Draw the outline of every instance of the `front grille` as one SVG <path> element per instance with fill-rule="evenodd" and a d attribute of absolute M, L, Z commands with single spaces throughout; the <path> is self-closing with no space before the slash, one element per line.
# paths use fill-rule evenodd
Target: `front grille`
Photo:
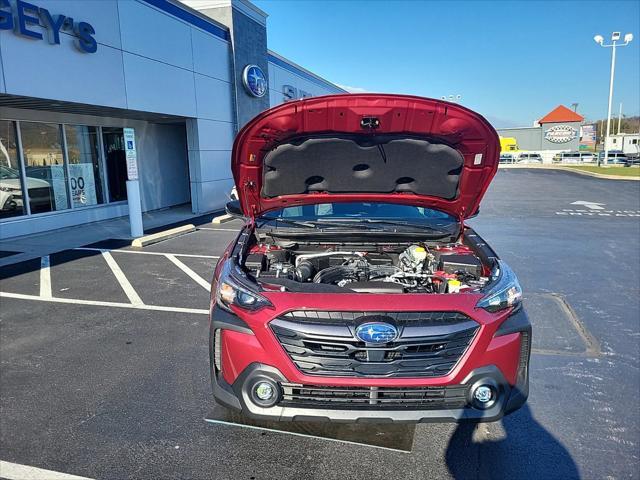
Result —
<path fill-rule="evenodd" d="M 465 315 L 455 312 L 329 312 L 334 316 L 327 322 L 320 316 L 313 318 L 313 311 L 302 317 L 299 312 L 291 312 L 269 323 L 271 328 L 282 346 L 298 369 L 304 374 L 324 376 L 357 377 L 434 377 L 447 375 L 467 349 L 479 328 L 477 323 Z M 380 345 L 366 344 L 355 336 L 355 329 L 362 321 L 358 317 L 367 318 L 383 316 L 398 327 L 399 335 L 396 340 Z M 316 320 L 311 324 L 310 319 Z"/>
<path fill-rule="evenodd" d="M 51 192 L 49 187 L 41 187 L 37 188 L 31 188 L 27 191 L 29 192 L 29 197 L 32 199 L 47 199 L 51 196 Z"/>
<path fill-rule="evenodd" d="M 407 387 L 390 388 L 386 387 L 339 387 L 313 386 L 288 383 L 282 383 L 283 397 L 279 404 L 281 406 L 304 408 L 304 407 L 336 409 L 404 409 L 409 410 L 444 409 L 455 409 L 464 408 L 467 403 L 465 386 L 430 387 L 411 388 Z"/>

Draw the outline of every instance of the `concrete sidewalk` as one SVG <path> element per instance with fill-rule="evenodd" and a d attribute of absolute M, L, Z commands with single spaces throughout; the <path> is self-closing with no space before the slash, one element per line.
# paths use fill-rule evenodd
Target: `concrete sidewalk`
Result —
<path fill-rule="evenodd" d="M 0 241 L 0 250 L 20 252 L 20 253 L 0 258 L 0 266 L 11 264 L 39 257 L 60 251 L 74 248 L 109 239 L 118 239 L 131 240 L 128 216 L 119 218 L 102 221 L 30 235 L 22 236 Z M 204 215 L 191 213 L 191 205 L 181 205 L 176 207 L 149 212 L 143 214 L 143 224 L 146 233 L 161 227 L 191 222 L 196 218 L 202 218 L 206 221 L 210 221 L 218 212 Z"/>

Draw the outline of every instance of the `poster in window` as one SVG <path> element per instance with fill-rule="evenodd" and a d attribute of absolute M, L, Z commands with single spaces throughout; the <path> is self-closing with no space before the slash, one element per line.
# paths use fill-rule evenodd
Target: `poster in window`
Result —
<path fill-rule="evenodd" d="M 52 165 L 48 167 L 51 173 L 51 182 L 54 195 L 55 210 L 62 210 L 68 208 L 65 176 L 64 167 L 63 165 Z"/>
<path fill-rule="evenodd" d="M 69 167 L 71 194 L 74 207 L 79 207 L 97 204 L 97 196 L 93 164 L 87 163 L 81 163 L 77 164 L 70 164 Z"/>

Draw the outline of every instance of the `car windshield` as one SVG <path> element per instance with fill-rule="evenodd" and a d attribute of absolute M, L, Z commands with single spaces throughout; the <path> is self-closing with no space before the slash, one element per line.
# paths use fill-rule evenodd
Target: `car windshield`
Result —
<path fill-rule="evenodd" d="M 3 179 L 15 179 L 19 178 L 18 171 L 15 169 L 2 165 L 0 165 L 0 178 Z"/>
<path fill-rule="evenodd" d="M 334 226 L 342 228 L 348 228 L 386 230 L 419 228 L 436 234 L 455 235 L 459 226 L 456 218 L 444 212 L 423 207 L 388 203 L 371 203 L 352 202 L 348 203 L 329 203 L 288 207 L 268 212 L 260 219 L 270 223 L 274 220 L 289 224 L 297 224 L 322 228 Z"/>

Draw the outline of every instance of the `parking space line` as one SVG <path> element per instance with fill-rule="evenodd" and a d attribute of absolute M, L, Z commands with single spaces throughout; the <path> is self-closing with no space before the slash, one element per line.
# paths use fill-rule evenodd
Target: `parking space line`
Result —
<path fill-rule="evenodd" d="M 9 480 L 93 480 L 85 477 L 58 472 L 25 465 L 17 464 L 4 461 L 0 461 L 0 477 Z"/>
<path fill-rule="evenodd" d="M 167 254 L 166 257 L 192 279 L 201 286 L 205 289 L 210 292 L 210 283 L 208 282 L 186 265 L 175 257 L 175 255 L 171 254 Z"/>
<path fill-rule="evenodd" d="M 94 306 L 101 306 L 142 310 L 160 311 L 180 313 L 188 313 L 209 315 L 208 309 L 201 309 L 181 307 L 155 306 L 155 305 L 126 303 L 102 301 L 86 300 L 66 298 L 57 297 L 45 298 L 39 296 L 5 292 L 0 292 L 0 298 L 11 298 L 16 299 L 38 301 L 55 303 L 74 304 Z"/>
<path fill-rule="evenodd" d="M 135 290 L 109 251 L 103 251 L 101 252 L 103 257 L 111 269 L 130 302 L 134 305 L 143 305 L 144 303 Z"/>
<path fill-rule="evenodd" d="M 40 296 L 46 298 L 52 298 L 52 291 L 50 269 L 50 258 L 47 254 L 46 256 L 41 257 L 40 278 Z"/>
<path fill-rule="evenodd" d="M 204 258 L 217 259 L 220 257 L 218 256 L 205 255 L 191 254 L 172 253 L 158 252 L 146 251 L 126 250 L 112 250 L 96 248 L 88 247 L 78 247 L 73 250 L 91 251 L 100 252 L 105 252 L 127 253 L 134 254 L 153 255 L 160 256 L 173 255 L 177 257 Z"/>
<path fill-rule="evenodd" d="M 198 230 L 215 231 L 237 232 L 238 232 L 242 229 L 239 228 L 237 229 L 221 228 L 217 228 L 201 227 L 197 227 Z"/>

